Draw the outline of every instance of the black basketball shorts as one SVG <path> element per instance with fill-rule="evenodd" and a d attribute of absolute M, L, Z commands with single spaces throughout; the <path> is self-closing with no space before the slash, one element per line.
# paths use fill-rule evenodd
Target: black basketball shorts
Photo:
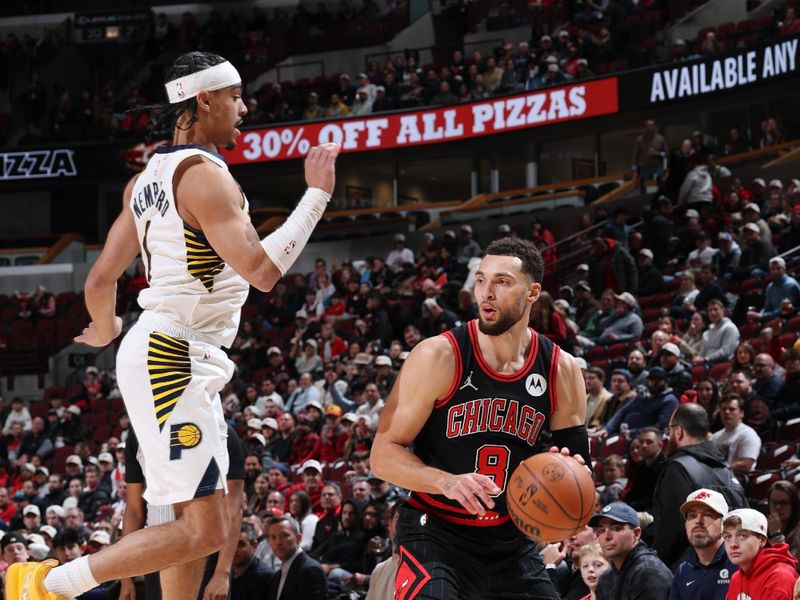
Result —
<path fill-rule="evenodd" d="M 512 523 L 502 530 L 510 541 L 500 541 L 484 528 L 452 524 L 407 505 L 401 509 L 397 535 L 400 548 L 400 560 L 395 581 L 395 600 L 557 600 L 557 593 L 535 549 L 535 543 L 521 534 L 515 535 Z"/>

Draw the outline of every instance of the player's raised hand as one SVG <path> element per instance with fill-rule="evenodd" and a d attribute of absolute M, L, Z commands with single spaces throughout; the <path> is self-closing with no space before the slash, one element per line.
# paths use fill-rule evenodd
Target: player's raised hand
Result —
<path fill-rule="evenodd" d="M 449 499 L 457 501 L 472 514 L 484 515 L 487 508 L 494 508 L 494 502 L 490 496 L 499 494 L 501 490 L 490 477 L 477 473 L 467 473 L 458 475 L 452 475 L 441 487 L 442 494 Z"/>
<path fill-rule="evenodd" d="M 335 183 L 335 160 L 341 149 L 341 145 L 333 143 L 327 143 L 312 147 L 305 159 L 305 179 L 308 187 L 318 188 L 332 194 Z"/>

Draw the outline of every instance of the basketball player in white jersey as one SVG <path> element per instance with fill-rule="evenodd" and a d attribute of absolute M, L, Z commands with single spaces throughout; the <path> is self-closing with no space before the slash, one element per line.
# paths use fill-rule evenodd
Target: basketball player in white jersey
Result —
<path fill-rule="evenodd" d="M 112 227 L 102 253 L 89 274 L 85 287 L 86 304 L 93 322 L 75 340 L 98 348 L 110 344 L 122 331 L 122 320 L 115 315 L 116 281 L 140 252 L 143 258 L 150 286 L 139 295 L 143 314 L 121 343 L 117 361 L 118 382 L 144 457 L 147 502 L 157 505 L 172 504 L 177 518 L 170 523 L 137 531 L 99 553 L 56 567 L 54 561 L 18 564 L 7 572 L 6 598 L 29 600 L 74 598 L 103 582 L 140 575 L 190 563 L 217 551 L 226 539 L 227 515 L 223 496 L 227 470 L 226 429 L 218 392 L 233 374 L 233 364 L 221 348 L 231 344 L 239 327 L 240 311 L 251 285 L 266 292 L 285 274 L 305 246 L 333 191 L 338 145 L 330 144 L 312 148 L 305 161 L 306 194 L 282 227 L 261 241 L 249 220 L 247 200 L 217 150 L 232 145 L 239 134 L 237 127 L 247 111 L 241 97 L 242 81 L 236 69 L 221 56 L 195 51 L 179 58 L 167 72 L 165 85 L 169 101 L 166 114 L 175 117 L 173 146 L 160 149 L 124 189 L 122 212 Z M 164 599 L 195 598 L 202 572 L 187 569 L 184 590 Z"/>

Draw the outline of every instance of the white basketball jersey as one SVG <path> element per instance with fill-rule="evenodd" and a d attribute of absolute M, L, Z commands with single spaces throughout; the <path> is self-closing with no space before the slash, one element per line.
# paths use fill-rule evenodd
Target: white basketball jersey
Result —
<path fill-rule="evenodd" d="M 241 310 L 249 291 L 249 284 L 219 257 L 201 231 L 186 224 L 177 211 L 173 189 L 173 177 L 176 169 L 182 161 L 192 156 L 201 155 L 227 171 L 227 165 L 220 155 L 196 145 L 159 147 L 135 182 L 130 203 L 136 225 L 149 287 L 140 292 L 138 300 L 141 307 L 173 320 L 210 338 L 218 346 L 231 346 L 238 330 Z M 242 195 L 242 211 L 248 213 L 248 202 Z"/>

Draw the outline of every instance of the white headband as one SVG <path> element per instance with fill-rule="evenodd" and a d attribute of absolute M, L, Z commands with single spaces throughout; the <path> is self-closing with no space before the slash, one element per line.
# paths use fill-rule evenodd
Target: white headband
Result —
<path fill-rule="evenodd" d="M 232 86 L 241 84 L 241 78 L 235 67 L 230 62 L 226 61 L 212 67 L 182 77 L 166 83 L 165 86 L 170 104 L 175 104 L 194 97 L 202 90 L 213 91 Z"/>

